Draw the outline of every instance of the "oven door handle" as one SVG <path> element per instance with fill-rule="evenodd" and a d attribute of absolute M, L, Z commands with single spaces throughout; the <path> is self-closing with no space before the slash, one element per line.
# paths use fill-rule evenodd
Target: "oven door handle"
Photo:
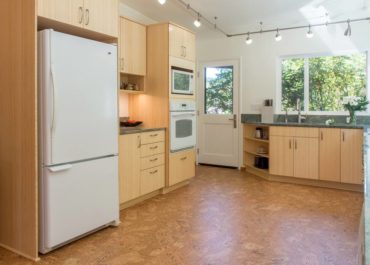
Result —
<path fill-rule="evenodd" d="M 172 112 L 171 117 L 175 117 L 190 116 L 196 116 L 196 113 L 192 112 L 191 113 L 187 112 L 188 113 L 179 113 L 173 114 Z"/>

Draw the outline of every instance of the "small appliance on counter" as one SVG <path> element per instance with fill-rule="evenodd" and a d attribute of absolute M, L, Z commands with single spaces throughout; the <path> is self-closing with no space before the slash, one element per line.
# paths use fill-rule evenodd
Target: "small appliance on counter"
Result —
<path fill-rule="evenodd" d="M 264 123 L 273 123 L 274 112 L 273 109 L 273 100 L 271 99 L 268 99 L 264 100 L 264 106 L 262 106 L 261 111 L 261 122 Z"/>
<path fill-rule="evenodd" d="M 140 121 L 132 120 L 128 117 L 120 117 L 120 127 L 136 127 L 142 124 L 144 122 Z"/>

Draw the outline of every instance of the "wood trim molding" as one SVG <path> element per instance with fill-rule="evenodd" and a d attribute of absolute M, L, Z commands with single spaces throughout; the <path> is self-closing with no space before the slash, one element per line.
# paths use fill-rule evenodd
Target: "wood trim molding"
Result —
<path fill-rule="evenodd" d="M 0 0 L 0 26 L 2 37 L 0 44 L 0 78 L 1 82 L 0 97 L 0 118 L 1 122 L 0 141 L 0 245 L 27 258 L 34 260 L 38 260 L 38 223 L 37 219 L 38 211 L 37 186 L 38 173 L 37 166 L 37 119 L 36 48 L 37 25 L 36 20 L 36 1 L 12 0 Z"/>

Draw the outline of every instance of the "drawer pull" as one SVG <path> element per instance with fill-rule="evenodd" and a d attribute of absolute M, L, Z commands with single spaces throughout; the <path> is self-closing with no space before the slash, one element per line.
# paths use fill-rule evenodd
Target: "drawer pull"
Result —
<path fill-rule="evenodd" d="M 150 137 L 157 137 L 159 135 L 157 134 L 151 134 Z"/>
<path fill-rule="evenodd" d="M 158 161 L 158 158 L 154 158 L 156 159 L 151 159 L 150 162 L 154 162 Z"/>
<path fill-rule="evenodd" d="M 182 157 L 181 160 L 183 161 L 187 159 L 187 157 Z"/>
<path fill-rule="evenodd" d="M 158 146 L 153 146 L 155 147 L 150 147 L 151 150 L 154 150 L 158 148 Z"/>
<path fill-rule="evenodd" d="M 151 171 L 150 174 L 153 174 L 151 175 L 158 173 L 158 170 L 154 170 L 156 171 Z"/>
<path fill-rule="evenodd" d="M 83 9 L 81 5 L 79 8 L 79 24 L 83 24 L 82 23 L 84 19 Z"/>

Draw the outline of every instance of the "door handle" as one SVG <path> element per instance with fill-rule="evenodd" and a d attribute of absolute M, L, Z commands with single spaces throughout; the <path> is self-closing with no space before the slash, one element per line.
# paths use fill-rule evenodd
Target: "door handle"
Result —
<path fill-rule="evenodd" d="M 237 128 L 237 116 L 238 115 L 234 114 L 232 119 L 228 119 L 231 121 L 233 121 L 233 127 L 236 128 Z"/>
<path fill-rule="evenodd" d="M 141 146 L 141 137 L 139 134 L 137 137 L 137 148 L 140 148 Z"/>
<path fill-rule="evenodd" d="M 48 170 L 51 172 L 56 173 L 54 172 L 59 172 L 68 170 L 72 168 L 72 164 L 65 164 L 67 165 L 62 165 L 58 166 L 48 167 Z"/>
<path fill-rule="evenodd" d="M 298 145 L 297 144 L 297 140 L 295 140 L 295 149 L 297 150 Z"/>
<path fill-rule="evenodd" d="M 321 139 L 323 142 L 323 132 L 321 130 Z"/>
<path fill-rule="evenodd" d="M 86 18 L 85 25 L 89 25 L 89 9 L 87 9 L 86 8 L 85 13 Z"/>
<path fill-rule="evenodd" d="M 83 7 L 81 5 L 79 8 L 79 17 L 80 15 L 79 20 L 79 24 L 82 24 L 84 17 Z"/>
<path fill-rule="evenodd" d="M 290 138 L 289 143 L 289 149 L 293 148 L 292 147 L 292 143 Z"/>

